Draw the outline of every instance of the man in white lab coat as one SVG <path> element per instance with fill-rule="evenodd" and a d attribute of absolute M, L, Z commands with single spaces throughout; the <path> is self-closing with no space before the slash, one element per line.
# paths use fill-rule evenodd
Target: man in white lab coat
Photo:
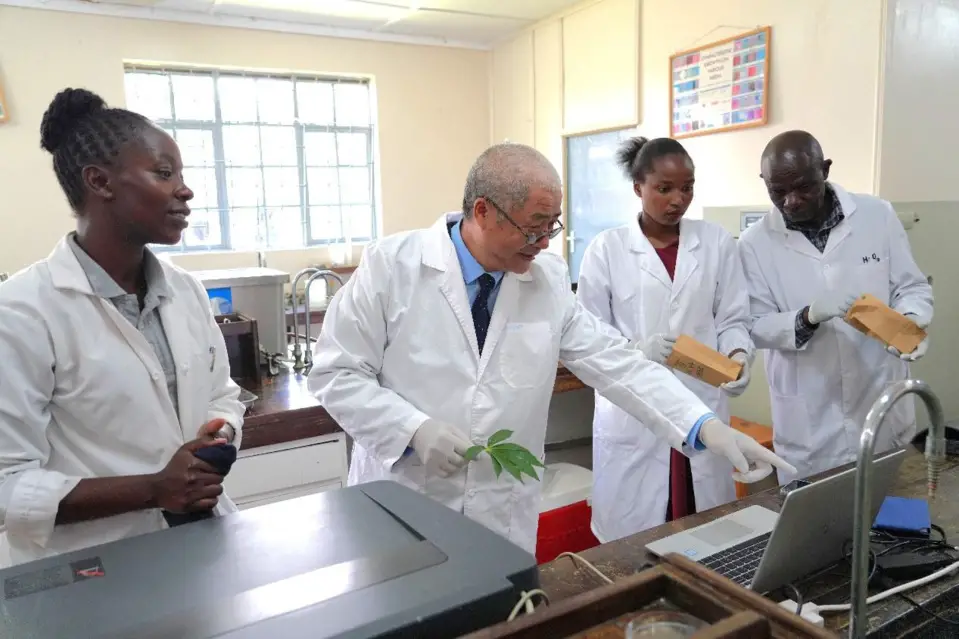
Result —
<path fill-rule="evenodd" d="M 431 228 L 398 234 L 369 245 L 355 274 L 330 303 L 315 351 L 309 386 L 330 414 L 355 440 L 349 478 L 351 484 L 383 479 L 394 480 L 422 492 L 488 526 L 531 552 L 535 547 L 540 487 L 537 481 L 518 482 L 504 472 L 498 479 L 486 454 L 467 465 L 463 455 L 473 443 L 483 443 L 500 428 L 514 430 L 512 440 L 542 459 L 548 409 L 559 359 L 582 380 L 637 417 L 673 447 L 689 454 L 704 446 L 745 471 L 748 461 L 783 462 L 759 445 L 721 422 L 667 370 L 651 361 L 580 306 L 571 290 L 566 265 L 560 257 L 542 251 L 559 232 L 562 194 L 558 173 L 541 153 L 524 145 L 500 144 L 480 155 L 467 177 L 462 213 L 443 215 Z"/>
<path fill-rule="evenodd" d="M 753 338 L 758 348 L 766 349 L 765 362 L 770 391 L 775 450 L 797 468 L 799 476 L 807 476 L 855 460 L 862 426 L 869 408 L 889 384 L 908 377 L 908 363 L 922 357 L 929 345 L 924 341 L 913 353 L 903 354 L 856 330 L 842 319 L 857 296 L 868 292 L 927 328 L 933 317 L 933 290 L 912 257 L 906 234 L 890 203 L 872 196 L 849 193 L 836 183 L 827 181 L 831 164 L 813 136 L 803 131 L 789 131 L 773 138 L 762 154 L 761 174 L 775 208 L 741 235 L 739 247 L 750 295 Z M 901 400 L 891 411 L 876 446 L 877 453 L 908 442 L 915 430 L 914 403 Z M 780 472 L 781 482 L 793 478 Z"/>

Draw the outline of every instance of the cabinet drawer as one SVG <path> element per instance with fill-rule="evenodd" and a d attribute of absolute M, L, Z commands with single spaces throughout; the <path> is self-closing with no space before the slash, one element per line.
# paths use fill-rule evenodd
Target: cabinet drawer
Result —
<path fill-rule="evenodd" d="M 313 484 L 323 484 L 337 481 L 345 482 L 346 470 L 345 440 L 341 437 L 330 441 L 259 454 L 251 454 L 238 458 L 224 481 L 225 492 L 237 503 L 248 502 L 259 496 L 266 496 Z"/>

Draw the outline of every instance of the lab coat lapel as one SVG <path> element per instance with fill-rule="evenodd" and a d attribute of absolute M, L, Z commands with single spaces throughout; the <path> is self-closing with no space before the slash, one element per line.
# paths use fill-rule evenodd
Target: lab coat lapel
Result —
<path fill-rule="evenodd" d="M 643 271 L 642 278 L 647 274 L 662 285 L 671 290 L 672 282 L 661 260 L 648 240 L 642 232 L 638 220 L 630 225 L 630 251 L 639 254 L 640 269 Z"/>
<path fill-rule="evenodd" d="M 856 206 L 855 202 L 845 189 L 835 184 L 829 183 L 839 201 L 843 213 L 844 219 L 832 231 L 829 236 L 823 255 L 827 256 L 833 251 L 837 249 L 840 245 L 850 234 L 852 230 L 852 225 L 849 219 L 856 213 Z"/>
<path fill-rule="evenodd" d="M 783 245 L 788 249 L 819 261 L 823 256 L 801 232 L 787 229 L 781 213 L 778 209 L 774 208 L 765 216 L 769 219 L 772 230 L 778 232 L 783 238 Z"/>
<path fill-rule="evenodd" d="M 159 308 L 160 315 L 163 326 L 174 361 L 176 370 L 177 388 L 179 414 L 178 418 L 185 440 L 192 440 L 201 425 L 202 417 L 194 414 L 191 398 L 189 373 L 191 353 L 188 348 L 190 334 L 188 326 L 182 313 L 177 313 L 172 300 L 168 298 L 162 301 Z"/>
<path fill-rule="evenodd" d="M 680 239 L 672 289 L 671 299 L 675 300 L 680 294 L 684 286 L 696 270 L 699 264 L 696 255 L 700 240 L 695 228 L 688 225 L 681 225 L 680 234 Z"/>
<path fill-rule="evenodd" d="M 522 274 L 506 273 L 501 282 L 491 318 L 490 325 L 480 362 L 478 378 L 481 378 L 498 342 L 502 336 L 509 319 L 518 308 L 520 298 L 521 288 L 524 282 L 532 281 L 532 275 L 528 271 Z"/>
<path fill-rule="evenodd" d="M 449 236 L 447 225 L 457 219 L 450 214 L 441 217 L 432 227 L 424 245 L 422 261 L 424 265 L 440 272 L 439 289 L 449 305 L 470 346 L 476 360 L 480 359 L 478 346 L 470 306 L 462 273 L 452 241 Z"/>

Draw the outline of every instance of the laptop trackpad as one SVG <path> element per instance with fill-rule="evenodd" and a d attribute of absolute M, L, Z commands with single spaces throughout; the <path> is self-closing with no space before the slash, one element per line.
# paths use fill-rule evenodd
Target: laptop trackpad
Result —
<path fill-rule="evenodd" d="M 703 542 L 716 547 L 724 546 L 740 539 L 744 539 L 755 534 L 755 530 L 749 527 L 743 525 L 731 519 L 721 519 L 715 522 L 693 530 L 689 530 L 688 534 Z"/>

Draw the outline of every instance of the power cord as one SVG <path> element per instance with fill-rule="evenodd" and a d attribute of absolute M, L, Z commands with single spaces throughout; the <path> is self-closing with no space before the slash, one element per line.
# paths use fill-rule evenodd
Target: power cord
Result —
<path fill-rule="evenodd" d="M 535 589 L 522 592 L 520 598 L 512 610 L 506 621 L 512 621 L 523 612 L 528 615 L 535 611 L 535 607 L 533 603 L 533 598 L 537 596 L 541 598 L 543 604 L 549 606 L 549 598 L 546 592 L 540 589 Z M 576 553 L 570 552 L 563 552 L 555 558 L 569 557 L 575 564 L 579 564 L 591 571 L 607 584 L 612 584 L 613 580 L 602 572 L 593 564 Z"/>
<path fill-rule="evenodd" d="M 582 564 L 585 567 L 591 571 L 606 583 L 610 584 L 614 583 L 613 580 L 606 575 L 590 562 L 574 552 L 565 552 L 558 555 L 557 559 L 564 557 L 569 557 L 576 563 Z"/>
<path fill-rule="evenodd" d="M 899 594 L 899 597 L 914 607 L 926 614 L 946 624 L 959 626 L 959 620 L 955 619 L 950 619 L 931 610 L 925 605 L 917 602 L 911 598 L 903 594 Z"/>

